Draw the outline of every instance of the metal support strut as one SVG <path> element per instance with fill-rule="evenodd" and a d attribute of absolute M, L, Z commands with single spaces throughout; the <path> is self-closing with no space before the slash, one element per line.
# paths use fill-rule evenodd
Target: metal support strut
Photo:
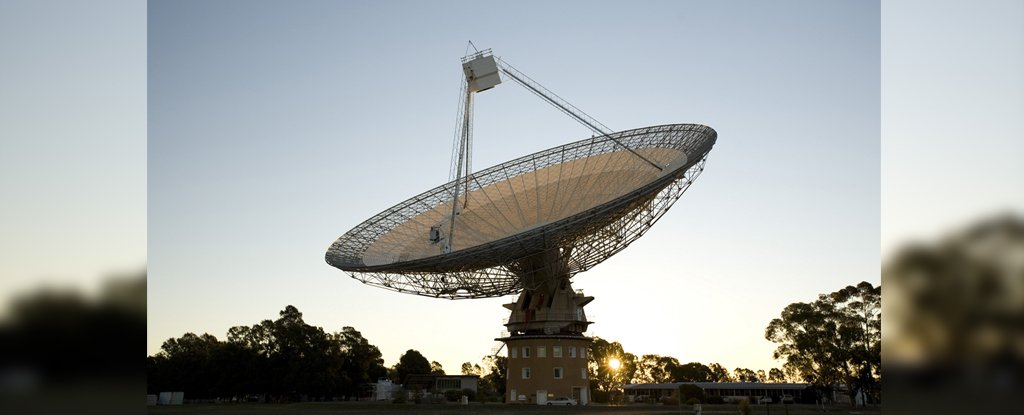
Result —
<path fill-rule="evenodd" d="M 466 181 L 465 185 L 467 193 L 469 185 L 471 169 L 472 121 L 473 93 L 466 87 L 465 101 L 463 105 L 464 109 L 464 113 L 462 117 L 461 134 L 458 153 L 458 158 L 456 172 L 454 194 L 448 234 L 446 241 L 443 248 L 445 254 L 451 252 L 453 239 L 455 230 L 456 219 L 459 208 L 460 184 L 464 176 Z M 468 198 L 465 203 L 468 205 Z"/>
<path fill-rule="evenodd" d="M 445 241 L 442 249 L 445 254 L 452 252 L 457 218 L 459 211 L 460 193 L 465 193 L 463 209 L 468 205 L 468 190 L 471 178 L 473 98 L 474 93 L 487 90 L 500 83 L 499 70 L 536 95 L 596 133 L 611 141 L 660 171 L 664 171 L 663 167 L 655 163 L 611 136 L 612 130 L 570 103 L 555 94 L 498 57 L 492 55 L 490 49 L 480 51 L 470 42 L 468 46 L 472 46 L 476 52 L 462 58 L 464 71 L 466 76 L 463 81 L 464 99 L 460 104 L 461 108 L 458 130 L 457 157 L 453 162 L 454 172 L 454 183 L 452 207 L 447 236 L 443 237 L 433 229 L 429 237 L 432 242 L 438 242 L 442 237 Z"/>
<path fill-rule="evenodd" d="M 500 70 L 518 83 L 560 110 L 570 116 L 596 133 L 612 141 L 657 169 L 663 172 L 663 168 L 635 151 L 609 135 L 612 133 L 610 128 L 602 124 L 582 111 L 555 94 L 513 67 L 499 57 L 495 57 Z"/>

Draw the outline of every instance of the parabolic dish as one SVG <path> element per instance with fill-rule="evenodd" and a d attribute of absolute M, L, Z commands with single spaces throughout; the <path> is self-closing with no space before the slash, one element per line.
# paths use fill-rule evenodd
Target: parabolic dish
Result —
<path fill-rule="evenodd" d="M 449 182 L 398 204 L 356 226 L 335 241 L 326 252 L 326 261 L 365 283 L 397 291 L 437 297 L 460 298 L 482 298 L 513 294 L 523 289 L 523 282 L 531 273 L 550 272 L 551 261 L 537 258 L 559 257 L 564 267 L 555 271 L 570 276 L 590 268 L 629 245 L 654 224 L 701 173 L 707 156 L 718 134 L 710 127 L 690 123 L 648 127 L 614 133 L 609 136 L 661 167 L 657 168 L 605 136 L 586 139 L 522 157 L 475 173 L 462 180 L 454 228 L 450 228 L 456 181 Z"/>

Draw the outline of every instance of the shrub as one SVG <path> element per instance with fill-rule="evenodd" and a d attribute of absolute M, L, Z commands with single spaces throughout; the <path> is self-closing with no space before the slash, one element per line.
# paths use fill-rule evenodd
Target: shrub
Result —
<path fill-rule="evenodd" d="M 722 404 L 724 403 L 724 399 L 720 396 L 709 396 L 711 397 L 707 397 L 706 402 L 710 404 Z"/>
<path fill-rule="evenodd" d="M 447 401 L 452 402 L 458 401 L 462 396 L 462 391 L 458 390 L 448 390 L 444 392 L 444 395 Z"/>
<path fill-rule="evenodd" d="M 698 401 L 703 402 L 705 398 L 704 390 L 695 385 L 689 384 L 685 384 L 680 386 L 678 391 L 680 398 L 683 402 L 687 402 L 692 398 L 696 398 Z"/>
<path fill-rule="evenodd" d="M 700 404 L 701 402 L 699 399 L 691 397 L 692 398 L 687 399 L 685 403 L 689 405 L 693 405 Z"/>
<path fill-rule="evenodd" d="M 744 398 L 739 401 L 739 413 L 742 415 L 752 415 L 752 408 L 750 404 L 748 399 Z"/>
<path fill-rule="evenodd" d="M 395 394 L 393 398 L 392 403 L 399 404 L 403 404 L 407 402 L 407 392 L 403 390 L 402 390 Z"/>
<path fill-rule="evenodd" d="M 662 397 L 660 401 L 663 405 L 667 405 L 674 406 L 679 404 L 679 399 L 675 397 Z"/>

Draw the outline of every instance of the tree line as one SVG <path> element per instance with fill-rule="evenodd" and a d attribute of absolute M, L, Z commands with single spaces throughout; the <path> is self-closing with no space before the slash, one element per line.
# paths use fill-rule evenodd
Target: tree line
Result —
<path fill-rule="evenodd" d="M 773 319 L 768 325 L 765 332 L 766 339 L 778 344 L 773 357 L 786 360 L 782 369 L 808 383 L 828 389 L 835 385 L 845 384 L 851 398 L 859 391 L 864 393 L 868 403 L 880 402 L 881 386 L 881 286 L 876 287 L 866 281 L 853 286 L 849 286 L 832 293 L 819 295 L 817 300 L 805 303 L 801 302 L 791 304 L 784 309 L 779 318 Z"/>
<path fill-rule="evenodd" d="M 785 361 L 781 368 L 772 368 L 767 371 L 736 368 L 730 371 L 718 363 L 705 364 L 698 362 L 682 363 L 674 357 L 649 354 L 639 356 L 625 351 L 620 343 L 595 337 L 589 356 L 589 375 L 595 399 L 599 399 L 626 383 L 717 382 L 733 382 L 808 383 L 815 390 L 827 393 L 840 384 L 847 385 L 847 392 L 851 398 L 858 392 L 863 392 L 868 403 L 880 402 L 881 386 L 881 288 L 865 281 L 855 286 L 851 285 L 831 293 L 819 295 L 816 301 L 793 303 L 784 308 L 779 317 L 770 321 L 766 328 L 765 337 L 778 345 L 772 357 Z M 610 358 L 618 359 L 622 365 L 616 370 L 612 370 L 607 363 Z"/>
<path fill-rule="evenodd" d="M 698 362 L 681 363 L 676 357 L 653 354 L 636 355 L 625 351 L 620 343 L 595 337 L 588 357 L 589 377 L 595 400 L 600 400 L 627 383 L 718 382 L 808 383 L 814 391 L 827 395 L 838 385 L 846 385 L 846 391 L 851 399 L 859 392 L 863 393 L 867 403 L 879 403 L 881 398 L 881 288 L 865 281 L 826 294 L 820 294 L 815 301 L 793 303 L 783 309 L 779 317 L 769 321 L 764 337 L 778 345 L 772 357 L 783 360 L 782 368 L 771 368 L 767 371 L 736 367 L 730 371 L 718 363 L 705 364 Z M 622 363 L 617 370 L 612 370 L 607 363 L 612 357 Z"/>
<path fill-rule="evenodd" d="M 254 395 L 269 401 L 287 401 L 305 399 L 328 399 L 365 394 L 365 385 L 390 374 L 384 366 L 380 350 L 366 339 L 354 327 L 344 327 L 341 332 L 330 333 L 304 322 L 300 311 L 290 305 L 280 312 L 277 320 L 266 320 L 251 326 L 237 326 L 229 329 L 226 340 L 222 341 L 209 334 L 198 335 L 191 333 L 165 341 L 158 353 L 147 358 L 147 387 L 150 394 L 165 391 L 184 391 L 190 399 L 245 399 Z"/>
<path fill-rule="evenodd" d="M 173 390 L 186 392 L 190 399 L 244 399 L 256 395 L 267 401 L 321 400 L 365 396 L 370 392 L 366 386 L 384 377 L 404 385 L 412 374 L 445 373 L 439 363 L 430 361 L 416 350 L 409 349 L 391 369 L 384 366 L 380 351 L 352 327 L 345 327 L 339 332 L 331 333 L 305 323 L 300 312 L 290 305 L 280 312 L 277 320 L 265 320 L 255 325 L 231 327 L 224 342 L 209 334 L 198 335 L 191 333 L 165 341 L 157 354 L 147 357 L 147 386 L 150 393 Z M 593 399 L 600 402 L 627 383 L 712 382 L 804 382 L 826 391 L 838 384 L 845 384 L 851 397 L 860 390 L 871 403 L 880 401 L 881 372 L 880 368 L 881 288 L 863 282 L 828 294 L 821 294 L 814 302 L 789 304 L 766 328 L 765 338 L 778 344 L 774 357 L 785 361 L 782 368 L 772 368 L 767 371 L 744 368 L 727 369 L 719 363 L 682 362 L 675 357 L 652 354 L 637 355 L 625 351 L 621 343 L 595 337 L 588 353 L 588 372 Z M 505 395 L 507 360 L 502 356 L 487 356 L 478 364 L 462 363 L 461 373 L 479 376 L 478 400 L 502 400 Z M 613 357 L 622 364 L 613 371 L 607 363 Z"/>

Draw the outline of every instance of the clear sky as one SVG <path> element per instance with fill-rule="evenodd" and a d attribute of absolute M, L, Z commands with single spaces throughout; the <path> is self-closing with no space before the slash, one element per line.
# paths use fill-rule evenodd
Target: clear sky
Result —
<path fill-rule="evenodd" d="M 882 238 L 883 258 L 908 240 L 929 240 L 984 217 L 1000 212 L 1024 214 L 1024 83 L 1024 2 L 1017 0 L 952 1 L 915 0 L 883 2 L 882 163 Z"/>
<path fill-rule="evenodd" d="M 72 287 L 93 292 L 110 273 L 137 273 L 146 267 L 147 242 L 146 181 L 146 3 L 122 0 L 97 2 L 8 0 L 0 1 L 0 212 L 0 314 L 5 313 L 5 297 L 36 289 L 40 283 L 53 287 Z"/>
<path fill-rule="evenodd" d="M 209 332 L 223 339 L 228 327 L 272 318 L 289 303 L 301 309 L 307 321 L 333 332 L 352 325 L 382 350 L 387 366 L 412 347 L 456 373 L 462 361 L 476 362 L 491 351 L 507 313 L 500 305 L 513 298 L 453 301 L 422 298 L 365 286 L 323 262 L 324 251 L 333 240 L 368 217 L 447 180 L 461 71 L 459 61 L 469 39 L 504 59 L 615 130 L 670 123 L 705 123 L 720 133 L 703 176 L 647 235 L 613 258 L 574 279 L 574 286 L 597 298 L 586 310 L 595 323 L 588 333 L 621 342 L 629 353 L 673 355 L 681 360 L 763 369 L 782 365 L 770 358 L 774 345 L 763 338 L 765 325 L 787 305 L 864 280 L 878 283 L 880 211 L 880 5 L 876 2 L 527 2 L 486 5 L 478 2 L 166 2 L 150 2 L 148 13 L 149 331 L 146 353 L 156 353 L 164 340 L 188 331 Z M 586 129 L 510 81 L 476 97 L 474 165 L 477 169 L 589 136 Z"/>

